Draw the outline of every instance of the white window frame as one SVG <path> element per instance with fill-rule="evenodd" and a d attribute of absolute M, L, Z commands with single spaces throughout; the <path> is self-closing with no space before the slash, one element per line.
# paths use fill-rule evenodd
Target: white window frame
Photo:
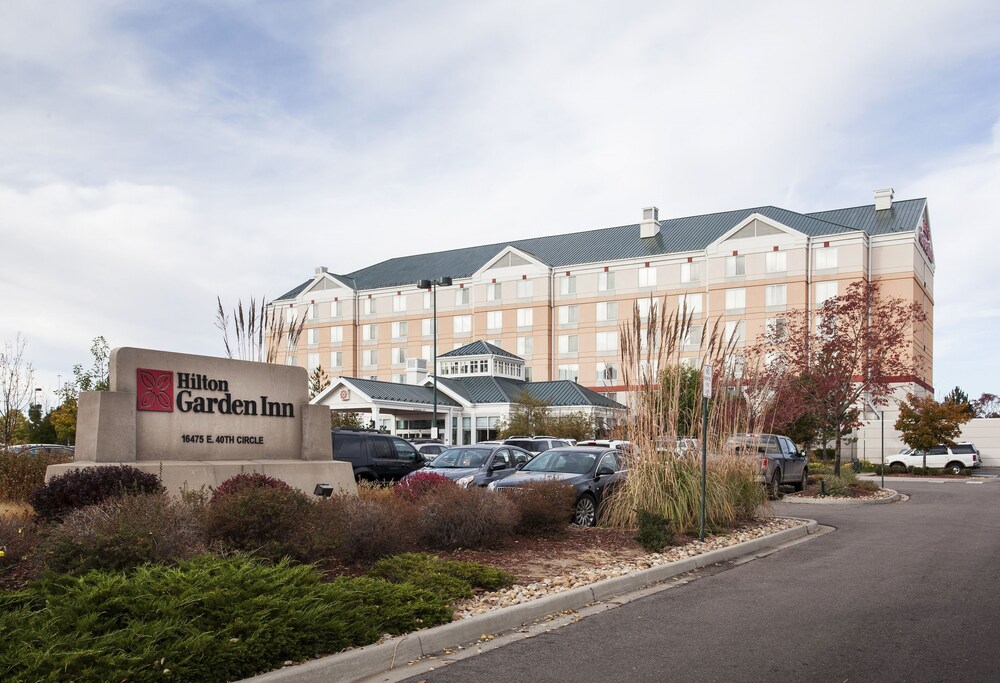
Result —
<path fill-rule="evenodd" d="M 765 253 L 765 273 L 780 273 L 787 272 L 787 251 L 772 251 Z"/>
<path fill-rule="evenodd" d="M 503 312 L 500 310 L 496 311 L 487 311 L 487 330 L 497 330 L 503 328 Z"/>
<path fill-rule="evenodd" d="M 725 277 L 740 277 L 745 276 L 745 255 L 738 255 L 734 256 L 727 256 L 725 263 Z"/>
<path fill-rule="evenodd" d="M 333 351 L 330 355 L 330 360 L 331 368 L 343 368 L 343 351 Z"/>
<path fill-rule="evenodd" d="M 787 306 L 787 285 L 782 284 L 770 285 L 765 286 L 765 307 L 770 308 L 783 307 Z"/>
<path fill-rule="evenodd" d="M 615 272 L 613 271 L 599 272 L 598 291 L 615 291 Z"/>
<path fill-rule="evenodd" d="M 453 333 L 458 334 L 472 333 L 472 315 L 459 315 L 457 316 L 453 316 Z"/>
<path fill-rule="evenodd" d="M 393 312 L 398 313 L 402 312 L 406 312 L 407 306 L 406 295 L 402 294 L 398 294 L 393 296 L 392 304 L 393 306 Z"/>
<path fill-rule="evenodd" d="M 814 283 L 815 290 L 815 297 L 814 301 L 817 307 L 822 306 L 825 301 L 838 296 L 839 292 L 838 282 L 835 280 L 819 281 Z"/>
<path fill-rule="evenodd" d="M 560 364 L 557 368 L 557 375 L 559 380 L 570 380 L 575 382 L 579 382 L 579 364 Z"/>
<path fill-rule="evenodd" d="M 374 315 L 377 309 L 374 298 L 366 298 L 362 300 L 362 315 Z"/>
<path fill-rule="evenodd" d="M 640 267 L 638 273 L 638 284 L 640 288 L 645 287 L 655 287 L 657 284 L 657 271 L 656 266 L 652 266 L 645 267 Z"/>
<path fill-rule="evenodd" d="M 579 335 L 573 334 L 571 335 L 558 335 L 557 341 L 558 345 L 558 353 L 563 354 L 579 353 Z"/>
<path fill-rule="evenodd" d="M 686 262 L 681 264 L 680 275 L 680 281 L 683 283 L 693 283 L 701 281 L 701 262 L 691 262 Z"/>
<path fill-rule="evenodd" d="M 517 309 L 517 327 L 522 328 L 530 328 L 533 324 L 533 309 L 529 308 L 524 308 L 520 309 Z"/>
<path fill-rule="evenodd" d="M 557 314 L 558 324 L 562 325 L 575 324 L 579 322 L 579 305 L 564 305 L 557 307 Z"/>
<path fill-rule="evenodd" d="M 618 350 L 618 331 L 608 331 L 606 332 L 596 332 L 595 347 L 597 352 L 614 352 Z"/>
<path fill-rule="evenodd" d="M 576 276 L 571 275 L 560 278 L 560 294 L 563 295 L 576 294 Z"/>
<path fill-rule="evenodd" d="M 533 280 L 523 279 L 517 282 L 516 294 L 517 298 L 533 298 Z"/>
<path fill-rule="evenodd" d="M 468 305 L 470 302 L 470 289 L 461 287 L 455 290 L 455 306 L 461 306 Z"/>
<path fill-rule="evenodd" d="M 725 310 L 727 314 L 732 313 L 738 313 L 746 310 L 746 288 L 731 288 L 725 290 Z"/>
<path fill-rule="evenodd" d="M 606 322 L 617 321 L 618 317 L 618 301 L 608 301 L 606 302 L 598 302 L 596 305 L 596 318 L 597 322 Z"/>
<path fill-rule="evenodd" d="M 407 359 L 406 347 L 392 347 L 392 356 L 391 361 L 393 365 L 405 364 Z"/>
<path fill-rule="evenodd" d="M 818 271 L 821 270 L 832 270 L 838 268 L 838 247 L 834 246 L 816 248 L 814 256 L 814 269 Z"/>
<path fill-rule="evenodd" d="M 502 299 L 502 288 L 501 283 L 489 283 L 486 287 L 486 300 L 490 302 L 501 301 Z"/>
<path fill-rule="evenodd" d="M 378 336 L 377 331 L 377 324 L 371 323 L 373 324 L 368 324 L 362 325 L 362 341 L 377 341 Z"/>
<path fill-rule="evenodd" d="M 695 316 L 702 314 L 703 304 L 703 295 L 700 293 L 679 294 L 678 301 L 678 311 L 683 313 L 685 308 L 685 302 L 687 306 L 687 312 Z"/>
<path fill-rule="evenodd" d="M 516 343 L 517 355 L 523 358 L 527 358 L 531 356 L 533 352 L 533 337 L 518 337 Z"/>
<path fill-rule="evenodd" d="M 725 321 L 723 344 L 729 344 L 735 332 L 736 338 L 735 345 L 740 346 L 745 343 L 745 321 L 741 319 L 739 320 Z"/>
<path fill-rule="evenodd" d="M 395 339 L 405 339 L 408 335 L 408 322 L 404 320 L 405 321 L 393 321 L 391 324 L 391 336 Z"/>

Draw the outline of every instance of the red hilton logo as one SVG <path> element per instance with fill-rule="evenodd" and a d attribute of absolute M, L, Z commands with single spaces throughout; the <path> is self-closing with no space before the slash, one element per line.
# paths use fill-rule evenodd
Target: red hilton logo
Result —
<path fill-rule="evenodd" d="M 137 411 L 173 412 L 174 387 L 173 382 L 173 372 L 160 370 L 137 368 Z"/>

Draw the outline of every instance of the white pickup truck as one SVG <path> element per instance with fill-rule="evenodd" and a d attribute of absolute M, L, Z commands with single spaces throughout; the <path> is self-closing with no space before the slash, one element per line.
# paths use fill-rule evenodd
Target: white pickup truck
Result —
<path fill-rule="evenodd" d="M 889 466 L 894 469 L 901 469 L 912 466 L 936 469 L 946 469 L 954 474 L 958 474 L 964 469 L 980 468 L 982 461 L 978 450 L 972 443 L 962 442 L 950 447 L 945 445 L 934 446 L 925 452 L 912 449 L 908 449 L 887 458 Z"/>

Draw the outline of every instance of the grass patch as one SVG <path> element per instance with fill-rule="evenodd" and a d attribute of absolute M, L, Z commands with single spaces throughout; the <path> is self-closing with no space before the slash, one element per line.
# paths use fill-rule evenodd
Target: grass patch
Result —
<path fill-rule="evenodd" d="M 477 563 L 445 560 L 432 555 L 417 553 L 406 553 L 383 559 L 376 563 L 368 573 L 369 577 L 380 578 L 395 583 L 408 583 L 432 592 L 449 602 L 473 596 L 473 589 L 493 590 L 512 585 L 515 577 L 498 569 Z"/>

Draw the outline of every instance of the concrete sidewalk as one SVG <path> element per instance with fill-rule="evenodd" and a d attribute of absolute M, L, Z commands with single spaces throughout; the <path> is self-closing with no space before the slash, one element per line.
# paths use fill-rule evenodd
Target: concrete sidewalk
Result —
<path fill-rule="evenodd" d="M 647 587 L 697 569 L 758 554 L 818 532 L 815 520 L 804 520 L 806 524 L 685 559 L 646 569 L 624 576 L 606 579 L 587 586 L 568 590 L 531 601 L 398 637 L 382 643 L 347 651 L 263 674 L 244 680 L 256 683 L 316 683 L 334 681 L 346 683 L 389 671 L 418 658 L 479 640 L 483 634 L 494 634 L 516 628 L 535 620 L 569 610 L 578 610 L 588 605 Z"/>

